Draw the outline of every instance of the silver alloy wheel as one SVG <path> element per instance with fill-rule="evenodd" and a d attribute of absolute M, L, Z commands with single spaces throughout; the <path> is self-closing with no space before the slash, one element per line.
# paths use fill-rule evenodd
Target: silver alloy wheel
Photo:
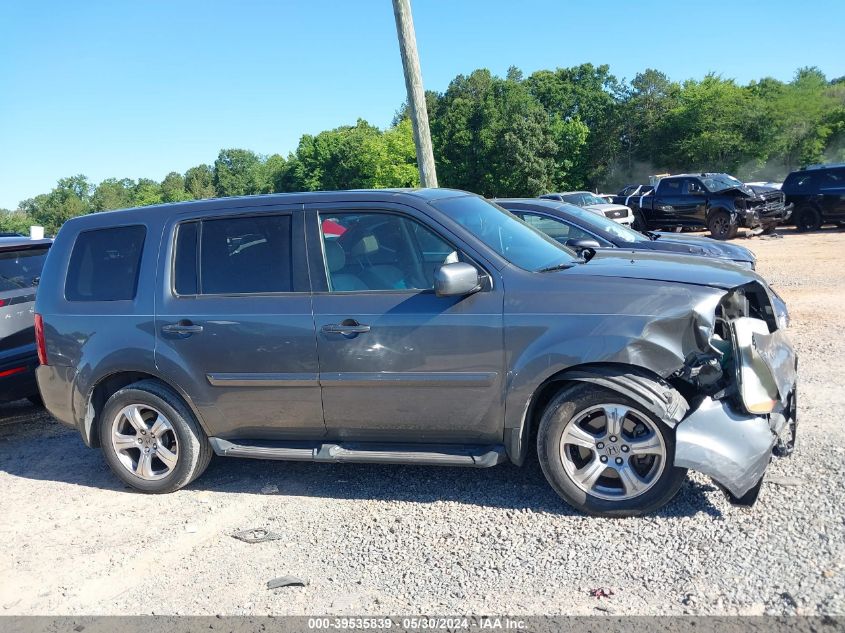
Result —
<path fill-rule="evenodd" d="M 666 466 L 666 447 L 662 436 L 656 425 L 649 416 L 628 406 L 608 403 L 591 407 L 579 413 L 569 421 L 563 431 L 560 443 L 560 457 L 566 473 L 579 488 L 590 495 L 603 499 L 621 501 L 636 497 L 646 492 L 658 481 Z"/>
<path fill-rule="evenodd" d="M 115 417 L 112 423 L 112 431 L 111 435 L 112 445 L 119 460 L 126 469 L 141 479 L 152 481 L 162 479 L 172 472 L 178 462 L 178 440 L 171 422 L 158 410 L 146 404 L 132 404 L 123 408 Z"/>

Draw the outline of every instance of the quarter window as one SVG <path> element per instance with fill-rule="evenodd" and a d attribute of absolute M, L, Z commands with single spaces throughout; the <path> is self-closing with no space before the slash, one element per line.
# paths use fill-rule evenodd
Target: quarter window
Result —
<path fill-rule="evenodd" d="M 65 295 L 68 301 L 105 301 L 132 300 L 136 295 L 141 258 L 146 230 L 144 226 L 137 225 L 93 230 L 80 233 L 75 242 L 69 263 L 65 287 Z"/>
<path fill-rule="evenodd" d="M 290 292 L 292 288 L 291 219 L 288 214 L 261 216 L 233 217 L 185 223 L 178 227 L 174 265 L 174 287 L 177 294 L 254 294 L 280 292 Z"/>

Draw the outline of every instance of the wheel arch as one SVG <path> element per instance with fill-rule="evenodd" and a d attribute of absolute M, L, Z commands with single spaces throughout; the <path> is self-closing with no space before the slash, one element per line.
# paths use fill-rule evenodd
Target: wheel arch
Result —
<path fill-rule="evenodd" d="M 111 372 L 101 377 L 89 388 L 85 402 L 85 408 L 82 426 L 83 439 L 89 447 L 100 447 L 98 428 L 101 422 L 100 415 L 108 399 L 117 391 L 132 384 L 145 380 L 152 380 L 161 384 L 175 393 L 189 408 L 204 431 L 209 432 L 197 408 L 185 391 L 178 386 L 159 375 L 142 370 L 120 370 Z"/>
<path fill-rule="evenodd" d="M 622 363 L 596 362 L 576 365 L 559 371 L 550 376 L 535 389 L 525 406 L 521 426 L 505 430 L 505 447 L 510 460 L 517 465 L 524 463 L 543 412 L 550 401 L 562 390 L 580 383 L 589 383 L 615 391 L 633 400 L 652 412 L 673 427 L 685 416 L 689 408 L 687 401 L 667 381 L 651 370 L 640 366 Z"/>
<path fill-rule="evenodd" d="M 705 216 L 705 224 L 708 225 L 711 219 L 716 213 L 723 212 L 728 214 L 732 221 L 735 221 L 736 215 L 737 217 L 737 212 L 735 208 L 729 208 L 722 203 L 709 207 Z"/>

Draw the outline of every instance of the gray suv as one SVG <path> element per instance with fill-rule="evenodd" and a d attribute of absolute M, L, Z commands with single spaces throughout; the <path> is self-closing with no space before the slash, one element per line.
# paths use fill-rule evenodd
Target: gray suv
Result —
<path fill-rule="evenodd" d="M 675 496 L 689 468 L 713 477 L 737 503 L 753 503 L 772 453 L 789 453 L 794 442 L 796 359 L 771 291 L 760 276 L 726 262 L 660 254 L 602 252 L 581 257 L 484 198 L 451 189 L 360 191 L 277 195 L 202 201 L 94 214 L 68 220 L 56 238 L 44 270 L 35 308 L 42 364 L 36 374 L 45 405 L 57 419 L 78 429 L 86 445 L 100 447 L 117 477 L 141 491 L 159 493 L 178 490 L 203 473 L 212 455 L 304 461 L 404 463 L 486 467 L 509 461 L 519 465 L 536 454 L 551 485 L 569 503 L 587 513 L 621 516 L 654 511 Z"/>

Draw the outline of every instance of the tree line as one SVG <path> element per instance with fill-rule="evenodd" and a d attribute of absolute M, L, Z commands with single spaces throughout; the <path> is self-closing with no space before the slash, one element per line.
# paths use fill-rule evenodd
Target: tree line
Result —
<path fill-rule="evenodd" d="M 800 68 L 789 83 L 767 78 L 742 85 L 711 73 L 700 80 L 673 81 L 660 71 L 648 69 L 628 81 L 617 79 L 606 65 L 586 65 L 538 71 L 526 77 L 514 67 L 502 78 L 483 68 L 455 78 L 443 93 L 430 92 L 426 95 L 440 186 L 464 189 L 488 196 L 533 196 L 553 190 L 590 189 L 614 190 L 624 183 L 642 181 L 648 174 L 687 171 L 725 171 L 747 180 L 777 180 L 801 165 L 829 161 L 845 161 L 845 76 L 830 80 L 817 68 Z M 383 130 L 360 119 L 354 124 L 301 137 L 295 152 L 263 156 L 247 149 L 223 149 L 214 162 L 168 173 L 162 180 L 109 178 L 95 185 L 82 175 L 60 179 L 51 191 L 20 202 L 17 210 L 1 210 L 0 230 L 25 232 L 30 224 L 44 225 L 49 235 L 55 233 L 64 221 L 77 215 L 121 208 L 207 198 L 279 192 L 419 186 L 412 131 L 405 106 L 401 106 L 389 128 Z"/>

